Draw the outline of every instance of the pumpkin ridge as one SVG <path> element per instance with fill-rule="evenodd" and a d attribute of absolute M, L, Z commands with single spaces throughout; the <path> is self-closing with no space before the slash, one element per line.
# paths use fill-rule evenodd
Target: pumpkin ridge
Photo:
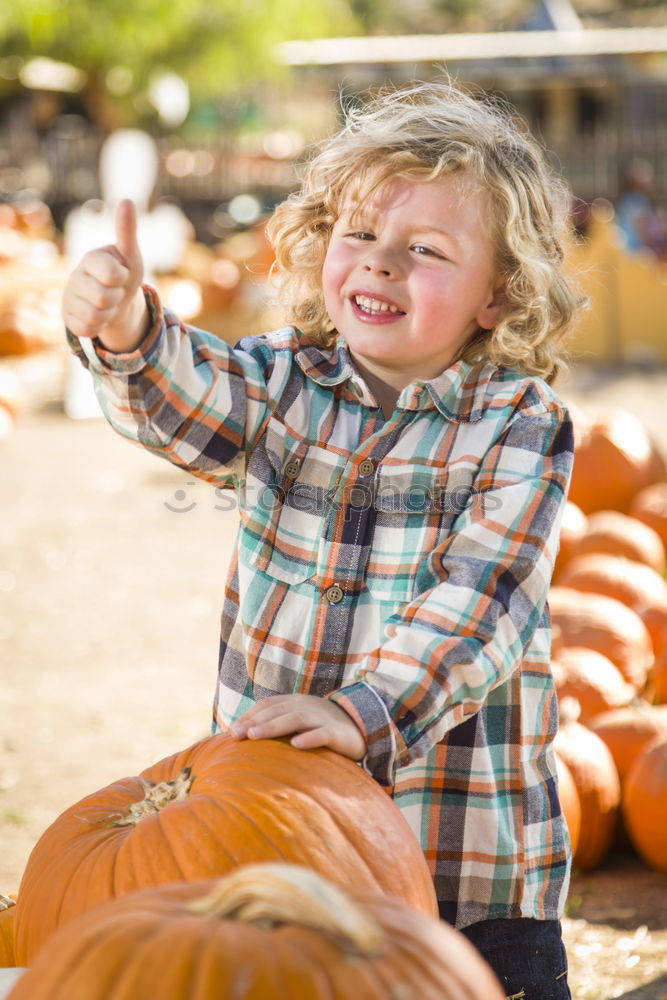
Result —
<path fill-rule="evenodd" d="M 32 921 L 25 919 L 27 940 L 21 929 L 20 938 L 18 932 L 22 927 L 23 908 L 18 908 L 17 913 L 18 918 L 15 933 L 17 964 L 22 965 L 28 965 L 27 955 L 34 954 L 32 927 Z M 70 888 L 73 881 L 80 877 L 80 872 L 73 866 L 58 895 L 49 894 L 48 901 L 52 908 L 50 912 L 55 916 L 55 922 L 59 923 L 66 905 Z M 55 846 L 50 865 L 36 872 L 34 876 L 38 882 L 42 879 L 48 881 L 51 870 L 56 862 L 56 858 L 61 862 L 63 855 L 76 851 L 76 841 L 69 841 L 64 852 L 60 844 L 60 858 L 57 853 L 59 849 Z M 30 898 L 32 881 L 29 877 L 31 873 L 28 865 L 21 883 L 20 889 L 22 896 L 26 899 Z M 47 829 L 44 835 L 47 843 L 54 838 Z M 92 850 L 103 846 L 101 842 Z"/>
<path fill-rule="evenodd" d="M 159 856 L 145 846 L 155 839 L 155 830 L 162 830 L 161 816 L 159 812 L 147 817 L 148 822 L 122 829 L 123 836 L 120 846 L 116 849 L 113 844 L 108 845 L 108 855 L 113 865 L 113 887 L 116 895 L 142 888 L 146 883 L 146 874 L 149 869 L 151 873 L 151 885 L 167 881 L 178 881 L 184 878 L 180 867 L 171 853 L 172 863 L 169 867 L 169 875 L 155 879 L 158 870 L 162 873 L 167 866 L 163 845 L 161 841 Z"/>
<path fill-rule="evenodd" d="M 258 838 L 272 850 L 277 851 L 274 838 L 268 836 L 265 831 L 253 815 L 249 814 L 248 810 L 243 811 L 235 801 L 230 800 L 225 802 L 223 811 L 223 803 L 219 801 L 212 803 L 215 808 L 224 812 L 226 817 L 236 814 L 242 820 L 238 825 L 239 829 L 245 832 L 250 828 L 256 833 Z M 236 866 L 239 862 L 237 855 L 228 853 L 228 856 Z M 243 802 L 243 795 L 237 797 Z M 278 856 L 282 857 L 282 853 Z"/>
<path fill-rule="evenodd" d="M 198 997 L 221 995 L 218 971 L 219 955 L 216 937 L 210 926 L 200 920 L 200 932 L 197 938 L 196 951 L 192 965 L 193 974 L 190 981 L 191 996 Z M 185 911 L 188 902 L 183 901 L 182 905 Z"/>
<path fill-rule="evenodd" d="M 138 996 L 137 987 L 133 980 L 142 978 L 143 973 L 142 967 L 147 955 L 146 949 L 154 949 L 159 953 L 169 954 L 173 963 L 174 952 L 182 942 L 176 934 L 174 926 L 165 927 L 160 925 L 155 925 L 142 919 L 140 922 L 133 920 L 131 925 L 123 935 L 123 940 L 130 934 L 132 941 L 133 948 L 126 965 L 120 968 L 121 973 L 115 984 L 121 992 L 121 996 Z M 191 965 L 191 933 L 188 933 L 184 948 L 187 952 Z M 138 941 L 137 927 L 144 932 Z M 160 994 L 160 1000 L 166 998 L 166 994 Z M 201 934 L 197 933 L 197 941 L 201 939 Z M 152 957 L 151 951 L 148 951 L 148 958 Z M 160 943 L 164 938 L 164 944 Z M 180 966 L 178 971 L 182 972 Z"/>
<path fill-rule="evenodd" d="M 123 943 L 129 934 L 131 935 L 133 944 L 136 949 L 145 947 L 152 940 L 159 937 L 161 930 L 159 926 L 152 926 L 141 919 L 133 919 L 130 928 L 126 919 L 119 918 L 116 922 L 118 931 L 117 936 L 119 943 Z M 106 981 L 105 988 L 108 995 L 113 996 L 117 988 L 124 987 L 124 979 L 130 975 L 134 975 L 134 964 L 130 962 L 124 965 L 120 965 L 115 968 L 115 974 L 112 979 Z M 114 927 L 112 923 L 91 942 L 94 948 L 97 941 L 107 943 L 113 939 Z M 63 996 L 62 1000 L 71 1000 L 70 997 Z"/>
<path fill-rule="evenodd" d="M 189 838 L 194 842 L 215 844 L 216 853 L 216 863 L 211 869 L 210 875 L 221 875 L 227 870 L 229 866 L 237 863 L 235 857 L 231 855 L 226 845 L 221 839 L 219 835 L 202 814 L 201 802 L 196 811 L 187 814 L 186 823 Z M 187 870 L 187 857 L 176 848 L 183 845 L 183 824 L 180 817 L 175 827 L 173 825 L 173 814 L 157 817 L 162 833 L 162 841 L 169 850 L 179 871 Z M 207 803 L 212 811 L 217 811 L 221 804 L 207 797 Z M 200 831 L 204 831 L 206 840 L 199 836 Z M 228 810 L 224 809 L 224 815 L 228 817 Z M 224 867 L 222 863 L 223 855 L 225 860 Z M 181 878 L 186 879 L 183 874 Z"/>
<path fill-rule="evenodd" d="M 354 832 L 355 823 L 344 823 L 340 820 L 349 818 L 341 812 L 329 809 L 321 805 L 320 799 L 316 798 L 314 794 L 296 786 L 283 782 L 284 786 L 288 788 L 292 794 L 292 802 L 297 801 L 307 804 L 310 818 L 311 829 L 315 826 L 319 827 L 331 824 L 337 832 L 345 835 L 346 842 L 351 841 L 347 833 Z M 369 863 L 368 859 L 355 849 L 355 866 L 362 867 L 370 880 L 375 881 L 375 872 Z M 265 842 L 274 850 L 274 838 L 269 838 L 259 824 L 253 815 L 248 815 L 247 809 L 244 815 L 247 824 L 258 830 Z M 272 796 L 268 795 L 265 801 L 267 812 L 271 812 Z M 252 799 L 255 804 L 255 812 L 258 797 L 256 787 L 252 795 L 247 796 Z M 244 797 L 244 793 L 236 793 L 237 799 L 242 804 Z M 317 809 L 318 824 L 314 822 L 313 813 Z M 230 802 L 230 809 L 236 810 L 237 806 Z M 273 781 L 273 775 L 267 775 L 268 781 Z M 280 857 L 286 860 L 284 853 L 280 852 Z"/>

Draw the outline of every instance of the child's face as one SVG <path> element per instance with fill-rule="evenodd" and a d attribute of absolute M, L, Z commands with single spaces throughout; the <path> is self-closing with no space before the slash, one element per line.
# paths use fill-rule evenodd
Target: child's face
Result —
<path fill-rule="evenodd" d="M 483 195 L 461 176 L 451 175 L 434 181 L 420 182 L 397 177 L 385 183 L 360 207 L 345 205 L 333 228 L 323 268 L 323 292 L 329 316 L 354 357 L 372 373 L 399 389 L 415 380 L 435 378 L 455 360 L 463 346 L 479 327 L 492 328 L 498 320 L 500 309 L 489 224 L 485 217 L 486 201 Z"/>

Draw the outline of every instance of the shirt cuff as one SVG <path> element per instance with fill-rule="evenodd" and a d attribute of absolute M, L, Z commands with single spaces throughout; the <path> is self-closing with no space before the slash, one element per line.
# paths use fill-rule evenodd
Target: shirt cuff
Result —
<path fill-rule="evenodd" d="M 349 714 L 364 736 L 367 744 L 367 753 L 361 763 L 376 781 L 389 790 L 394 786 L 396 768 L 409 761 L 407 748 L 390 716 L 386 705 L 377 691 L 362 680 L 337 690 L 326 696 Z"/>
<path fill-rule="evenodd" d="M 142 370 L 158 347 L 165 327 L 165 321 L 161 302 L 157 293 L 150 285 L 142 286 L 149 315 L 149 327 L 148 332 L 135 350 L 125 353 L 116 353 L 106 350 L 98 340 L 91 338 L 78 338 L 68 330 L 66 331 L 68 343 L 72 351 L 86 367 L 95 372 L 106 375 L 111 374 L 127 375 L 136 373 Z"/>

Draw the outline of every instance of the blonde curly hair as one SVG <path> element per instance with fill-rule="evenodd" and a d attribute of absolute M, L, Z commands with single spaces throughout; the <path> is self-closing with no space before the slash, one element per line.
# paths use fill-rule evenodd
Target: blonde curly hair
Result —
<path fill-rule="evenodd" d="M 580 303 L 570 280 L 563 272 L 564 253 L 571 236 L 569 191 L 548 167 L 542 148 L 507 106 L 489 97 L 472 96 L 450 81 L 385 91 L 361 108 L 351 109 L 341 130 L 318 146 L 306 168 L 302 186 L 277 207 L 266 229 L 275 253 L 279 296 L 290 321 L 318 344 L 329 348 L 338 336 L 325 308 L 321 276 L 331 232 L 346 198 L 359 202 L 388 179 L 399 176 L 428 182 L 457 172 L 487 192 L 490 209 L 489 226 L 494 247 L 497 276 L 505 282 L 502 315 L 494 330 L 478 329 L 459 356 L 468 361 L 486 360 L 552 381 L 565 364 L 563 341 Z"/>

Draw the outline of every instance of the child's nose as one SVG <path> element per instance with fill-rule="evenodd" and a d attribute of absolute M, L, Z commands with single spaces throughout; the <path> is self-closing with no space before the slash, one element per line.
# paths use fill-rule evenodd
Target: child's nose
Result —
<path fill-rule="evenodd" d="M 374 244 L 367 254 L 364 263 L 364 269 L 368 272 L 381 274 L 388 277 L 393 277 L 397 276 L 400 270 L 400 262 L 396 253 L 390 248 Z"/>

